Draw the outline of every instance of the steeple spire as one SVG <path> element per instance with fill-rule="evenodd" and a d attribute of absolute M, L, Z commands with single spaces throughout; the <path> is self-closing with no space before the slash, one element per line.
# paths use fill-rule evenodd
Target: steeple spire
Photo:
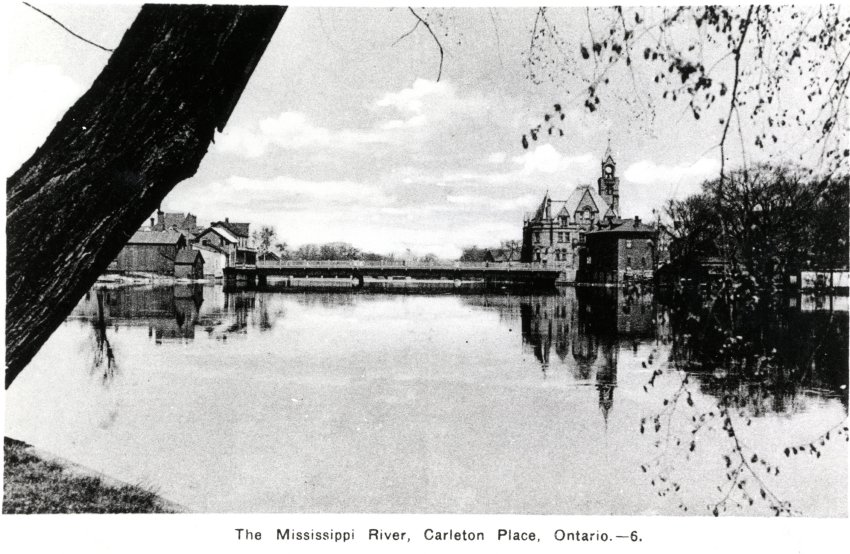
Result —
<path fill-rule="evenodd" d="M 611 147 L 611 140 L 610 135 L 607 140 L 607 145 L 606 150 L 603 156 L 603 161 L 607 161 L 609 159 L 613 159 Z"/>

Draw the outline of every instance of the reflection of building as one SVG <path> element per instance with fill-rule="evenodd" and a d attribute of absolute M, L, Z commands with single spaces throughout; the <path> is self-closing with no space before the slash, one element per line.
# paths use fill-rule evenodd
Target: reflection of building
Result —
<path fill-rule="evenodd" d="M 552 371 L 564 366 L 577 381 L 593 381 L 598 391 L 599 408 L 606 420 L 613 406 L 617 379 L 619 351 L 623 348 L 633 349 L 641 341 L 655 336 L 655 311 L 653 295 L 619 289 L 567 289 L 566 294 L 515 299 L 520 305 L 521 326 L 523 342 L 528 345 L 544 371 Z M 557 357 L 550 357 L 553 346 Z"/>
<path fill-rule="evenodd" d="M 523 238 L 522 261 L 541 263 L 563 268 L 568 280 L 574 280 L 575 274 L 579 267 L 584 234 L 599 226 L 619 222 L 619 179 L 616 175 L 616 165 L 608 147 L 602 162 L 602 174 L 595 189 L 591 185 L 578 186 L 566 200 L 551 200 L 548 191 L 535 213 L 526 215 L 523 229 Z"/>
<path fill-rule="evenodd" d="M 155 338 L 157 342 L 168 339 L 194 339 L 200 308 L 204 300 L 203 287 L 196 285 L 179 285 L 170 287 L 126 288 L 99 290 L 96 295 L 87 294 L 73 311 L 74 315 L 105 320 L 107 326 L 147 327 L 149 336 Z"/>

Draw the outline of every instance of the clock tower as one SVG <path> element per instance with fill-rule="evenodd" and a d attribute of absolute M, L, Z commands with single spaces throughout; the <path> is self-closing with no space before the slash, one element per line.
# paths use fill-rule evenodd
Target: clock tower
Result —
<path fill-rule="evenodd" d="M 616 173 L 616 163 L 611 155 L 610 140 L 601 164 L 601 176 L 598 180 L 598 192 L 612 210 L 614 216 L 620 218 L 619 203 L 619 179 Z"/>

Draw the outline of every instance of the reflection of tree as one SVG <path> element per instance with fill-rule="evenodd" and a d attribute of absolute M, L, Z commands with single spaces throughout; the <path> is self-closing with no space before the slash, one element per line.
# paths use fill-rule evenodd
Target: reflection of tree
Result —
<path fill-rule="evenodd" d="M 97 310 L 97 314 L 93 321 L 93 327 L 95 339 L 95 344 L 93 364 L 91 373 L 95 373 L 102 374 L 102 381 L 105 386 L 114 378 L 117 368 L 114 351 L 107 335 L 107 327 L 104 312 L 104 297 L 106 293 L 101 289 L 95 291 Z"/>
<path fill-rule="evenodd" d="M 770 488 L 770 477 L 779 474 L 779 465 L 747 446 L 744 436 L 753 418 L 769 412 L 795 410 L 801 386 L 825 386 L 840 396 L 847 406 L 847 313 L 803 313 L 798 308 L 788 309 L 788 298 L 764 295 L 755 286 L 755 280 L 745 275 L 738 275 L 704 289 L 676 288 L 666 310 L 670 325 L 670 362 L 677 370 L 681 382 L 674 393 L 664 398 L 660 411 L 641 421 L 641 432 L 650 431 L 657 434 L 658 455 L 642 468 L 652 474 L 652 482 L 662 495 L 676 493 L 681 485 L 675 481 L 676 464 L 690 459 L 696 449 L 698 436 L 714 430 L 727 440 L 723 460 L 726 469 L 716 502 L 707 506 L 715 516 L 734 506 L 741 508 L 762 500 L 775 515 L 793 513 L 791 505 L 777 496 Z M 804 452 L 820 457 L 820 449 L 831 437 L 827 431 L 805 445 L 795 445 L 786 449 L 786 456 Z M 695 404 L 692 388 L 694 382 L 715 401 L 706 406 Z M 830 429 L 832 436 L 846 434 L 846 425 L 840 423 Z M 656 368 L 647 386 L 652 387 L 663 372 Z M 682 421 L 691 432 L 681 432 Z M 679 506 L 688 510 L 683 501 Z"/>

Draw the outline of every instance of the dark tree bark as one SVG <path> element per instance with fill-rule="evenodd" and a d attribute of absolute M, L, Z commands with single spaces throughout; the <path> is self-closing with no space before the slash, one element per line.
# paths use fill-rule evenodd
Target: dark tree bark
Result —
<path fill-rule="evenodd" d="M 286 9 L 279 6 L 229 6 L 145 5 L 89 91 L 71 107 L 33 156 L 7 181 L 6 383 L 7 388 L 123 247 L 128 239 L 176 184 L 195 173 L 217 129 L 221 132 Z"/>

